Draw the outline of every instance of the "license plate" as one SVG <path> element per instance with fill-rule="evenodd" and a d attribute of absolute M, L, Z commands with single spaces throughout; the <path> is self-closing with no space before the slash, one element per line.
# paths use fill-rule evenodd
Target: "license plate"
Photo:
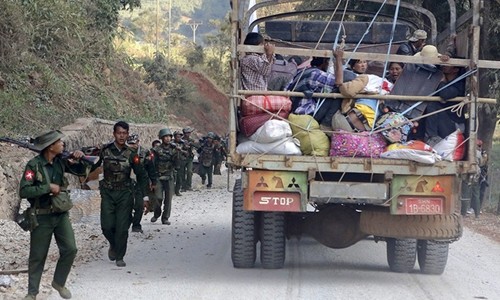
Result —
<path fill-rule="evenodd" d="M 299 193 L 285 192 L 267 192 L 257 191 L 253 193 L 252 209 L 259 211 L 278 211 L 297 212 L 301 212 L 301 197 Z"/>
<path fill-rule="evenodd" d="M 405 211 L 407 215 L 424 215 L 443 214 L 443 199 L 439 198 L 405 198 Z"/>

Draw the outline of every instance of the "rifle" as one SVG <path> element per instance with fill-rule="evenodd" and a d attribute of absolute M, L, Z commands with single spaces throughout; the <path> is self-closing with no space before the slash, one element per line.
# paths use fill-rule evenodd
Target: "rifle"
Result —
<path fill-rule="evenodd" d="M 0 142 L 9 143 L 14 144 L 22 148 L 28 149 L 37 153 L 40 153 L 40 151 L 36 149 L 32 143 L 30 138 L 29 141 L 23 141 L 14 139 L 7 137 L 0 137 Z M 80 159 L 88 163 L 93 164 L 100 158 L 89 154 L 97 154 L 99 150 L 97 147 L 85 147 L 80 150 L 86 155 Z M 72 152 L 65 150 L 60 154 L 60 158 L 65 159 L 72 159 Z"/>

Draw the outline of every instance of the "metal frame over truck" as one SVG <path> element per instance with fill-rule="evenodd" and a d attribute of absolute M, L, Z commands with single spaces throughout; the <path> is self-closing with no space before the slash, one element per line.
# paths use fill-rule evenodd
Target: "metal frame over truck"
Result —
<path fill-rule="evenodd" d="M 300 36 L 307 26 L 301 26 L 308 20 L 293 18 L 301 13 L 316 14 L 321 11 L 296 11 L 264 16 L 250 23 L 252 12 L 274 5 L 302 2 L 297 0 L 261 1 L 250 9 L 248 0 L 231 0 L 232 42 L 232 79 L 233 87 L 230 105 L 230 140 L 228 162 L 232 168 L 241 169 L 241 178 L 236 181 L 233 192 L 232 238 L 232 260 L 235 268 L 251 268 L 255 265 L 257 246 L 260 241 L 260 260 L 263 268 L 280 268 L 284 266 L 286 238 L 298 234 L 309 234 L 326 246 L 334 248 L 348 247 L 372 234 L 376 240 L 385 240 L 387 244 L 387 258 L 390 269 L 397 272 L 410 272 L 414 267 L 417 257 L 421 272 L 429 274 L 441 274 L 446 266 L 449 243 L 459 239 L 462 233 L 461 216 L 457 213 L 462 176 L 476 172 L 475 146 L 477 122 L 476 108 L 479 101 L 487 102 L 495 100 L 478 98 L 477 74 L 467 80 L 471 91 L 467 98 L 457 99 L 470 102 L 467 106 L 469 118 L 468 155 L 464 160 L 451 162 L 443 161 L 430 165 L 417 163 L 409 160 L 395 160 L 375 158 L 294 156 L 266 154 L 241 154 L 236 152 L 238 132 L 238 111 L 241 99 L 248 95 L 271 94 L 298 96 L 303 94 L 291 92 L 250 91 L 240 89 L 239 58 L 246 52 L 263 52 L 263 47 L 242 45 L 244 37 L 258 24 L 266 24 L 259 30 L 272 37 L 272 32 L 265 32 L 276 19 L 286 19 L 289 25 L 288 40 L 281 37 L 275 52 L 284 55 L 317 56 L 330 57 L 333 43 L 321 44 L 315 49 L 307 49 L 307 43 L 301 43 Z M 499 67 L 497 62 L 479 61 L 479 25 L 480 1 L 473 1 L 473 10 L 456 20 L 454 1 L 450 1 L 450 27 L 441 33 L 437 32 L 436 20 L 432 12 L 401 1 L 364 0 L 373 3 L 384 3 L 417 12 L 429 23 L 431 41 L 436 44 L 451 32 L 457 32 L 461 41 L 468 41 L 464 55 L 468 59 L 451 59 L 447 64 L 474 68 Z M 384 50 L 365 52 L 346 52 L 344 57 L 374 61 L 399 61 L 405 63 L 419 63 L 442 64 L 438 59 L 384 54 Z M 397 20 L 411 31 L 418 29 L 410 20 Z M 318 94 L 313 95 L 331 98 L 342 98 L 340 94 Z M 370 15 L 369 12 L 351 11 L 352 14 Z M 438 97 L 421 97 L 428 101 L 436 101 Z M 377 43 L 377 47 L 387 50 L 387 46 Z M 331 14 L 333 10 L 320 12 Z M 373 34 L 373 40 L 377 40 L 377 35 Z M 457 31 L 457 26 L 465 30 Z"/>

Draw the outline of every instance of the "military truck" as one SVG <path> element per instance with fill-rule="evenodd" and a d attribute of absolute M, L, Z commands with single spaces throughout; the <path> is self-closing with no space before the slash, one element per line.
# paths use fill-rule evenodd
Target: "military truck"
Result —
<path fill-rule="evenodd" d="M 439 29 L 433 12 L 404 1 L 387 1 L 394 13 L 372 21 L 378 10 L 368 11 L 374 4 L 383 5 L 381 1 L 370 0 L 356 1 L 368 3 L 363 11 L 344 9 L 345 2 L 334 8 L 338 1 L 332 1 L 332 10 L 301 10 L 290 5 L 302 2 L 297 0 L 261 1 L 251 7 L 248 0 L 231 0 L 232 44 L 232 94 L 230 104 L 230 139 L 228 163 L 231 168 L 241 170 L 241 179 L 236 180 L 233 191 L 232 239 L 231 250 L 233 266 L 237 268 L 253 268 L 259 252 L 261 266 L 268 269 L 283 268 L 285 260 L 286 240 L 297 235 L 309 235 L 330 248 L 346 248 L 367 237 L 386 244 L 389 269 L 396 272 L 411 272 L 417 261 L 421 272 L 427 274 L 442 274 L 447 262 L 449 244 L 459 239 L 462 234 L 462 218 L 459 212 L 461 186 L 464 179 L 477 172 L 476 145 L 478 116 L 477 103 L 484 102 L 494 103 L 494 99 L 478 98 L 479 89 L 477 72 L 467 78 L 469 90 L 467 97 L 455 100 L 464 102 L 468 126 L 465 158 L 458 161 L 441 161 L 431 164 L 418 163 L 412 160 L 357 157 L 256 154 L 238 153 L 236 149 L 239 142 L 239 112 L 242 100 L 249 95 L 270 95 L 301 96 L 295 92 L 250 91 L 241 89 L 239 58 L 247 52 L 264 53 L 263 47 L 244 45 L 243 41 L 247 33 L 257 30 L 276 43 L 275 53 L 286 56 L 297 55 L 304 57 L 330 57 L 333 49 L 339 42 L 338 37 L 344 35 L 346 47 L 344 58 L 362 59 L 383 64 L 388 61 L 409 63 L 443 64 L 439 59 L 398 55 L 394 54 L 399 44 L 420 27 L 410 18 L 394 18 L 398 11 L 411 11 L 419 17 L 429 33 L 428 43 L 439 46 L 452 34 L 457 34 L 461 59 L 450 59 L 446 64 L 474 68 L 498 68 L 498 63 L 479 60 L 479 33 L 481 1 L 472 1 L 472 9 L 457 17 L 454 1 L 439 1 L 443 5 L 450 5 L 448 27 Z M 315 93 L 314 96 L 338 99 L 344 96 L 334 93 Z M 417 97 L 426 101 L 439 101 L 438 97 Z M 352 50 L 363 36 L 363 42 L 357 51 Z M 378 99 L 399 99 L 389 95 Z"/>

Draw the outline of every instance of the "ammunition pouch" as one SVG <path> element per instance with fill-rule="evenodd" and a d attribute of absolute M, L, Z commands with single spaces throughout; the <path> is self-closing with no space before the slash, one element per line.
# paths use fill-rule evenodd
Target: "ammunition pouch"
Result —
<path fill-rule="evenodd" d="M 29 208 L 28 208 L 20 214 L 18 214 L 15 220 L 18 225 L 25 231 L 32 231 L 39 226 L 36 215 L 36 213 L 35 209 Z"/>
<path fill-rule="evenodd" d="M 68 211 L 73 207 L 73 204 L 71 200 L 69 192 L 66 190 L 62 190 L 58 195 L 52 196 L 51 200 L 52 204 L 52 208 L 53 212 L 60 213 Z"/>

